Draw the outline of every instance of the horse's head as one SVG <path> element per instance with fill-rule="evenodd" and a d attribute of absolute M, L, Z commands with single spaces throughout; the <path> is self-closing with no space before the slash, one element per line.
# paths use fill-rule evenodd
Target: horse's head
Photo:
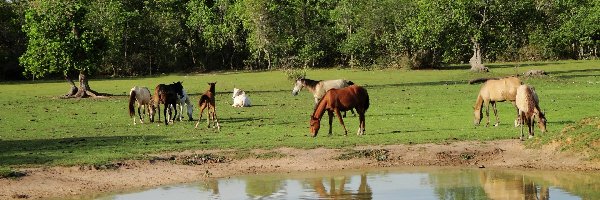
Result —
<path fill-rule="evenodd" d="M 156 107 L 155 108 L 154 102 L 152 99 L 149 106 L 149 118 L 150 122 L 154 122 L 154 119 Z"/>
<path fill-rule="evenodd" d="M 243 91 L 241 89 L 235 88 L 233 90 L 232 98 L 236 98 L 234 97 L 241 95 Z"/>
<path fill-rule="evenodd" d="M 316 137 L 320 128 L 320 122 L 318 118 L 312 117 L 311 116 L 310 125 L 310 132 L 312 137 Z"/>
<path fill-rule="evenodd" d="M 300 78 L 296 80 L 295 85 L 293 89 L 292 94 L 294 96 L 298 95 L 298 92 L 303 88 L 304 84 L 304 78 Z"/>
<path fill-rule="evenodd" d="M 478 108 L 474 107 L 474 120 L 473 122 L 475 126 L 479 125 L 482 119 L 482 110 L 480 109 L 476 109 Z"/>
<path fill-rule="evenodd" d="M 544 112 L 540 112 L 538 115 L 538 125 L 541 131 L 542 132 L 546 132 L 546 124 L 547 120 L 546 120 Z"/>

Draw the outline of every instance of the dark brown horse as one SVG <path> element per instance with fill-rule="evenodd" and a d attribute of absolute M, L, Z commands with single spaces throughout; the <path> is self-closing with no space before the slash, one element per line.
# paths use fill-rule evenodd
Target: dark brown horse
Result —
<path fill-rule="evenodd" d="M 173 84 L 160 84 L 156 86 L 154 91 L 154 95 L 152 99 L 153 101 L 153 105 L 158 111 L 158 119 L 160 122 L 160 104 L 164 104 L 166 99 L 170 99 L 173 97 L 168 97 L 164 96 L 168 93 L 171 93 L 175 95 L 175 98 L 179 98 L 179 96 L 184 96 L 182 82 L 173 82 Z M 172 106 L 176 109 L 176 103 Z M 151 119 L 151 122 L 153 122 L 153 119 Z"/>
<path fill-rule="evenodd" d="M 207 111 L 207 127 L 210 127 L 210 120 L 213 119 L 214 123 L 213 128 L 216 126 L 217 129 L 220 130 L 220 126 L 217 118 L 216 111 L 215 97 L 216 93 L 215 92 L 215 88 L 216 82 L 212 82 L 214 83 L 208 83 L 209 87 L 209 88 L 200 98 L 200 99 L 198 103 L 199 109 L 200 109 L 198 122 L 196 123 L 195 128 L 197 128 L 201 120 L 204 109 L 208 108 Z"/>
<path fill-rule="evenodd" d="M 363 135 L 365 131 L 365 113 L 369 106 L 369 97 L 366 89 L 362 87 L 354 85 L 352 85 L 345 88 L 339 89 L 330 89 L 319 102 L 311 117 L 310 126 L 311 135 L 315 138 L 320 128 L 320 121 L 325 111 L 328 111 L 329 121 L 329 135 L 333 134 L 331 126 L 332 125 L 333 113 L 335 113 L 344 129 L 345 133 L 344 135 L 347 135 L 347 130 L 344 124 L 340 111 L 346 111 L 355 108 L 359 116 L 359 128 L 356 135 Z"/>

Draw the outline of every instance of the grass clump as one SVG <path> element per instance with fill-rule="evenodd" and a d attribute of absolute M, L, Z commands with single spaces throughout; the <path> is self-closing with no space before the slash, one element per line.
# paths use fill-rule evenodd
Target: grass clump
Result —
<path fill-rule="evenodd" d="M 341 154 L 341 155 L 335 158 L 335 159 L 340 160 L 347 160 L 359 158 L 363 158 L 374 159 L 378 161 L 386 161 L 388 158 L 388 153 L 389 151 L 385 149 L 367 149 L 363 150 L 350 150 L 349 152 Z"/>
<path fill-rule="evenodd" d="M 549 144 L 557 144 L 562 151 L 568 151 L 585 153 L 591 160 L 600 160 L 600 117 L 589 117 L 579 120 L 578 122 L 566 125 L 558 134 L 551 135 L 531 143 L 530 145 L 533 147 Z"/>
<path fill-rule="evenodd" d="M 5 167 L 1 167 L 0 170 L 0 178 L 19 178 L 27 175 L 27 173 L 25 172 L 17 171 L 11 168 Z"/>

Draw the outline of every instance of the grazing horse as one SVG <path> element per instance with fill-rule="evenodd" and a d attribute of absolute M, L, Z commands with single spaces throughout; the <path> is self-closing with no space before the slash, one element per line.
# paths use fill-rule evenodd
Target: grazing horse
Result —
<path fill-rule="evenodd" d="M 232 106 L 235 107 L 249 107 L 251 106 L 251 102 L 249 98 L 243 90 L 236 88 L 234 88 L 232 98 L 233 98 L 233 102 Z"/>
<path fill-rule="evenodd" d="M 534 128 L 535 118 L 538 118 L 538 125 L 543 133 L 546 131 L 546 121 L 545 114 L 541 110 L 539 106 L 539 100 L 534 88 L 528 85 L 522 85 L 518 87 L 516 97 L 516 104 L 518 108 L 520 116 L 521 134 L 520 140 L 524 140 L 523 124 L 526 124 L 528 127 L 529 138 L 532 138 L 534 135 Z"/>
<path fill-rule="evenodd" d="M 178 100 L 179 96 L 183 96 L 183 89 L 182 82 L 175 82 L 172 84 L 167 84 L 169 85 L 164 84 L 160 84 L 155 87 L 155 89 L 153 99 L 154 104 L 152 105 L 158 109 L 158 119 L 160 122 L 160 104 L 163 103 L 164 105 L 164 100 L 167 98 L 163 96 L 167 94 L 168 93 L 173 93 L 175 94 L 175 98 Z M 177 104 L 177 100 L 176 103 L 174 104 Z M 168 97 L 171 98 L 173 97 Z"/>
<path fill-rule="evenodd" d="M 146 115 L 146 110 L 148 110 L 148 113 L 150 121 L 153 121 L 154 115 L 154 110 L 150 104 L 151 104 L 151 94 L 148 88 L 146 87 L 142 87 L 134 86 L 130 91 L 129 107 L 129 111 L 130 117 L 133 117 L 133 122 L 134 126 L 136 124 L 135 113 L 135 107 L 134 103 L 137 102 L 138 111 L 139 119 L 140 117 L 140 121 L 143 125 L 144 121 L 143 116 Z M 143 109 L 144 114 L 141 113 L 141 109 Z"/>
<path fill-rule="evenodd" d="M 184 106 L 187 106 L 187 113 L 189 121 L 192 121 L 193 119 L 193 105 L 190 100 L 190 97 L 189 97 L 184 89 L 182 89 L 182 96 L 179 96 L 177 103 L 178 103 L 179 107 L 179 111 L 178 120 L 181 121 L 183 120 L 183 112 Z"/>
<path fill-rule="evenodd" d="M 516 77 L 512 76 L 511 77 L 499 78 L 483 78 L 471 80 L 469 83 L 472 84 L 477 83 L 484 82 L 479 92 L 476 102 L 474 106 L 474 124 L 478 126 L 482 119 L 482 108 L 485 103 L 486 107 L 486 113 L 487 121 L 486 126 L 489 126 L 490 121 L 489 116 L 489 108 L 490 104 L 492 105 L 495 117 L 496 117 L 496 123 L 494 126 L 499 126 L 499 119 L 497 113 L 496 102 L 510 101 L 516 109 L 515 101 L 516 97 L 517 89 L 522 83 L 520 79 Z M 517 117 L 518 119 L 518 112 Z"/>
<path fill-rule="evenodd" d="M 332 125 L 333 113 L 335 113 L 344 129 L 345 133 L 344 135 L 347 135 L 347 130 L 339 111 L 345 111 L 355 108 L 359 116 L 359 128 L 356 135 L 363 135 L 365 131 L 365 113 L 369 106 L 369 97 L 366 89 L 362 87 L 354 85 L 352 85 L 345 88 L 339 89 L 332 89 L 327 92 L 319 102 L 311 117 L 310 124 L 310 129 L 312 137 L 316 137 L 317 134 L 320 128 L 320 121 L 325 111 L 328 111 L 329 121 L 329 135 L 332 135 Z"/>
<path fill-rule="evenodd" d="M 328 90 L 333 89 L 338 89 L 347 87 L 355 84 L 351 81 L 342 79 L 332 80 L 320 80 L 318 81 L 304 78 L 300 78 L 296 80 L 295 85 L 293 89 L 292 94 L 294 96 L 298 95 L 299 91 L 304 87 L 308 88 L 308 89 L 313 95 L 315 103 L 315 109 L 318 103 Z M 350 110 L 353 114 L 354 114 L 354 110 Z M 344 114 L 345 117 L 345 111 Z"/>
<path fill-rule="evenodd" d="M 217 117 L 216 113 L 215 94 L 216 96 L 215 88 L 216 82 L 212 82 L 214 83 L 208 83 L 209 87 L 209 89 L 201 96 L 199 101 L 198 104 L 200 112 L 199 113 L 199 117 L 198 121 L 195 126 L 195 128 L 197 128 L 201 120 L 204 109 L 207 108 L 207 127 L 210 127 L 210 120 L 213 119 L 214 123 L 213 128 L 214 128 L 216 124 L 216 128 L 220 131 L 220 126 Z"/>

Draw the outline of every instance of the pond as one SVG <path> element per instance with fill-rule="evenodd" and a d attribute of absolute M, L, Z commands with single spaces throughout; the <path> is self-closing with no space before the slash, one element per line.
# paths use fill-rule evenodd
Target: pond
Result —
<path fill-rule="evenodd" d="M 540 171 L 478 169 L 441 168 L 422 167 L 418 168 L 397 168 L 373 169 L 365 171 L 307 172 L 300 173 L 266 174 L 225 178 L 189 184 L 167 186 L 129 193 L 107 195 L 98 199 L 116 199 L 120 200 L 139 199 L 252 199 L 533 199 L 600 199 L 600 172 L 590 172 Z"/>

